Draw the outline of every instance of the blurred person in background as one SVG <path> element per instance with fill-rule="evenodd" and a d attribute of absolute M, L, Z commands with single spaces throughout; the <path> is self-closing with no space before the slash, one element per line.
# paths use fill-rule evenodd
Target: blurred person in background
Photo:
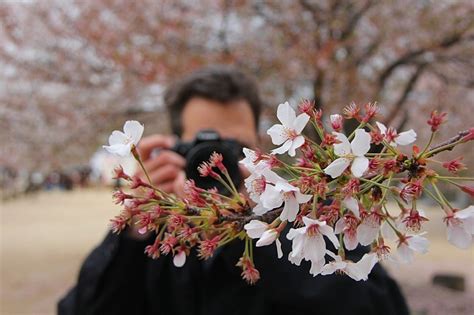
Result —
<path fill-rule="evenodd" d="M 129 227 L 119 235 L 109 232 L 104 240 L 86 259 L 81 269 L 76 286 L 59 301 L 58 308 L 59 315 L 74 314 L 175 314 L 184 315 L 201 314 L 205 315 L 236 314 L 320 314 L 402 315 L 409 314 L 405 300 L 397 284 L 378 263 L 366 281 L 357 282 L 346 276 L 341 275 L 313 276 L 308 273 L 309 265 L 294 266 L 285 258 L 278 260 L 276 252 L 272 246 L 255 248 L 255 264 L 261 273 L 261 279 L 254 285 L 247 284 L 240 276 L 241 270 L 234 265 L 243 251 L 244 242 L 234 242 L 215 252 L 209 260 L 200 260 L 195 253 L 191 253 L 183 267 L 178 268 L 174 266 L 170 255 L 154 260 L 144 254 L 145 247 L 153 243 L 156 235 L 140 235 L 135 227 Z M 165 95 L 165 102 L 170 112 L 172 129 L 175 136 L 153 135 L 143 139 L 139 146 L 141 156 L 153 182 L 157 187 L 171 193 L 182 194 L 185 176 L 186 159 L 171 150 L 177 141 L 192 141 L 202 129 L 214 129 L 223 138 L 235 139 L 245 146 L 255 149 L 259 143 L 258 126 L 262 103 L 254 80 L 238 70 L 223 66 L 215 66 L 197 71 L 169 88 Z M 347 254 L 352 260 L 359 260 L 368 249 L 361 247 Z M 287 253 L 291 251 L 291 243 L 285 238 L 281 238 L 283 251 Z M 158 155 L 152 153 L 157 148 L 162 149 Z"/>

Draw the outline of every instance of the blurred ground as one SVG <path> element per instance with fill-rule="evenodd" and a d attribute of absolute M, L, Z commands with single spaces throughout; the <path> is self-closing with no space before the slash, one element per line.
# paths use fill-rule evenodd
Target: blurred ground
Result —
<path fill-rule="evenodd" d="M 87 190 L 68 192 L 47 192 L 10 202 L 1 204 L 1 287 L 0 314 L 54 314 L 56 302 L 74 283 L 80 266 L 87 253 L 104 237 L 109 220 L 117 213 L 119 208 L 112 203 L 111 191 L 102 189 L 97 191 Z M 474 251 L 461 251 L 449 245 L 445 238 L 445 232 L 440 212 L 429 211 L 428 215 L 432 220 L 426 225 L 432 242 L 430 252 L 426 255 L 416 257 L 415 263 L 397 268 L 389 266 L 390 271 L 401 283 L 404 291 L 415 314 L 433 315 L 444 314 L 456 315 L 467 314 L 474 314 Z M 431 276 L 438 272 L 446 272 L 464 275 L 467 281 L 467 292 L 460 293 L 431 285 Z"/>

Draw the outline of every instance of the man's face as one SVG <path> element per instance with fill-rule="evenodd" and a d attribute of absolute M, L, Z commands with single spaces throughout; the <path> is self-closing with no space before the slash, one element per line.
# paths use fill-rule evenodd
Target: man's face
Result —
<path fill-rule="evenodd" d="M 254 122 L 254 117 L 250 105 L 245 101 L 236 101 L 227 104 L 223 104 L 219 102 L 198 97 L 194 97 L 188 101 L 183 110 L 181 119 L 183 128 L 182 140 L 187 141 L 193 140 L 198 132 L 204 129 L 211 129 L 217 131 L 222 138 L 229 138 L 236 139 L 247 147 L 254 148 L 257 146 L 258 138 Z"/>

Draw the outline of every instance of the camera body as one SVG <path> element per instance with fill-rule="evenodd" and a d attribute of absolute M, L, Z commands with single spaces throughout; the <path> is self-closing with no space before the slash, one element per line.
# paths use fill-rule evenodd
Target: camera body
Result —
<path fill-rule="evenodd" d="M 210 177 L 201 177 L 198 170 L 199 165 L 203 162 L 208 161 L 213 152 L 221 153 L 223 157 L 223 163 L 227 169 L 229 174 L 232 179 L 235 186 L 239 188 L 242 183 L 242 176 L 240 172 L 238 163 L 243 156 L 242 150 L 244 146 L 236 140 L 232 139 L 222 139 L 216 131 L 212 130 L 201 130 L 196 136 L 194 140 L 189 142 L 178 141 L 172 149 L 175 152 L 183 156 L 186 160 L 185 172 L 187 179 L 191 179 L 195 181 L 196 186 L 205 189 L 216 187 L 221 194 L 228 195 L 230 194 L 221 183 Z M 217 169 L 216 173 L 220 173 Z"/>

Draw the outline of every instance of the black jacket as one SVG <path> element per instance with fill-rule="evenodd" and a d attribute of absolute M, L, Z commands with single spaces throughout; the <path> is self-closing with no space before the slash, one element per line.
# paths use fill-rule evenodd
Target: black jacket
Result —
<path fill-rule="evenodd" d="M 368 281 L 357 282 L 346 276 L 340 275 L 319 276 L 314 277 L 309 274 L 309 263 L 302 262 L 301 266 L 292 265 L 286 258 L 277 259 L 274 245 L 254 249 L 255 263 L 261 274 L 261 278 L 253 287 L 240 278 L 241 269 L 235 266 L 243 250 L 243 242 L 234 242 L 219 251 L 209 260 L 201 261 L 193 254 L 188 257 L 185 265 L 181 268 L 175 268 L 170 257 L 162 257 L 157 260 L 150 259 L 144 253 L 145 246 L 153 242 L 153 238 L 143 241 L 132 240 L 123 234 L 117 235 L 109 233 L 104 240 L 86 259 L 81 269 L 77 285 L 58 303 L 58 315 L 67 315 L 141 314 L 180 315 L 228 315 L 236 314 L 288 315 L 309 314 L 321 315 L 356 314 L 371 315 L 409 315 L 406 303 L 397 285 L 381 266 L 377 264 L 370 275 Z M 359 248 L 348 256 L 357 260 L 364 254 L 365 249 Z M 291 243 L 281 237 L 284 253 L 290 253 Z"/>

